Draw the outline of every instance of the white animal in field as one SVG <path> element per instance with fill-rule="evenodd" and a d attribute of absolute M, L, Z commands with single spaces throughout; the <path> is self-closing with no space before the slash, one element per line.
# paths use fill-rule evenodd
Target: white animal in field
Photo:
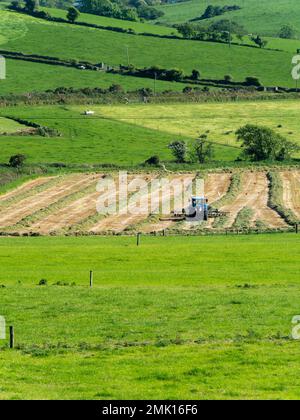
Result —
<path fill-rule="evenodd" d="M 84 115 L 94 115 L 95 113 L 95 111 L 90 110 L 86 110 L 84 113 Z"/>

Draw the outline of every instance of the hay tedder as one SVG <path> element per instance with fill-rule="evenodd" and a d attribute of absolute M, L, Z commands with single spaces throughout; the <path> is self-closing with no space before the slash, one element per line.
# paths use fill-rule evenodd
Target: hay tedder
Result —
<path fill-rule="evenodd" d="M 223 212 L 213 208 L 209 205 L 208 200 L 204 197 L 191 196 L 190 203 L 187 208 L 182 209 L 182 211 L 174 211 L 169 217 L 165 217 L 160 219 L 162 221 L 189 221 L 193 222 L 208 221 L 209 218 L 216 218 L 228 215 L 228 212 Z"/>

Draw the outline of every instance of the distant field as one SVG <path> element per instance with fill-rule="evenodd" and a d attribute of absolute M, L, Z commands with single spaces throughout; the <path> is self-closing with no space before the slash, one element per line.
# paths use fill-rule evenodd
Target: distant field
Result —
<path fill-rule="evenodd" d="M 119 27 L 117 28 L 132 29 L 138 33 L 151 33 L 155 34 L 164 35 L 178 34 L 177 29 L 155 24 L 148 23 L 134 22 L 123 20 L 94 15 L 85 13 L 81 13 L 79 19 L 78 17 L 78 22 L 83 22 L 102 26 Z M 52 17 L 66 18 L 67 12 L 64 10 L 42 7 L 41 10 L 44 10 L 50 13 Z"/>
<path fill-rule="evenodd" d="M 45 107 L 20 107 L 1 109 L 0 115 L 13 115 L 17 117 L 22 117 L 59 130 L 63 136 L 58 138 L 44 138 L 36 136 L 18 137 L 4 137 L 0 139 L 1 144 L 0 153 L 0 162 L 7 162 L 11 155 L 22 152 L 28 157 L 28 162 L 46 162 L 85 163 L 107 163 L 131 166 L 140 164 L 150 157 L 156 154 L 166 161 L 172 161 L 172 156 L 167 146 L 174 138 L 174 134 L 144 127 L 131 125 L 131 122 L 122 122 L 110 117 L 90 118 L 82 115 L 83 107 L 59 106 L 47 106 Z M 239 150 L 226 147 L 216 146 L 216 160 L 233 160 L 237 157 Z"/>
<path fill-rule="evenodd" d="M 6 133 L 16 133 L 16 132 L 24 130 L 25 127 L 18 123 L 12 120 L 5 118 L 0 118 L 0 132 L 1 134 Z"/>
<path fill-rule="evenodd" d="M 98 115 L 108 117 L 120 121 L 157 130 L 159 132 L 169 133 L 181 137 L 193 138 L 201 133 L 207 133 L 210 140 L 230 145 L 239 145 L 236 141 L 235 131 L 240 127 L 248 123 L 266 125 L 290 139 L 300 144 L 300 124 L 298 116 L 300 110 L 298 101 L 277 101 L 272 101 L 231 103 L 189 104 L 150 105 L 144 106 L 134 105 L 126 106 L 115 106 L 94 108 L 98 110 Z"/>
<path fill-rule="evenodd" d="M 98 87 L 103 88 L 107 88 L 114 84 L 118 84 L 128 91 L 132 91 L 141 88 L 147 88 L 154 89 L 154 80 L 135 77 L 129 77 L 93 71 L 85 71 L 72 68 L 15 60 L 7 59 L 7 75 L 6 79 L 0 81 L 1 94 L 34 92 L 41 92 L 50 89 L 55 89 L 59 87 L 90 88 Z M 171 90 L 180 91 L 189 84 L 161 81 L 157 79 L 156 86 L 157 91 Z"/>
<path fill-rule="evenodd" d="M 291 341 L 292 318 L 299 313 L 298 257 L 300 250 L 299 238 L 294 234 L 280 235 L 189 238 L 143 238 L 141 248 L 136 247 L 135 238 L 0 238 L 1 285 L 0 312 L 15 329 L 17 349 L 12 351 L 2 348 L 0 362 L 1 373 L 0 399 L 76 399 L 129 399 L 133 398 L 188 399 L 260 399 L 299 398 L 299 372 L 298 353 L 299 343 Z M 94 269 L 94 290 L 88 288 L 89 272 Z M 48 286 L 36 286 L 42 278 L 48 279 Z M 53 286 L 59 281 L 70 286 Z"/>
<path fill-rule="evenodd" d="M 86 107 L 76 106 L 18 107 L 1 109 L 0 116 L 10 115 L 34 121 L 57 129 L 62 133 L 62 137 L 45 139 L 37 136 L 25 137 L 1 137 L 0 162 L 7 162 L 11 155 L 21 152 L 28 156 L 28 162 L 103 163 L 111 163 L 128 166 L 133 166 L 143 162 L 152 155 L 159 155 L 162 160 L 169 162 L 173 159 L 167 146 L 173 139 L 184 139 L 189 142 L 200 134 L 207 132 L 209 140 L 220 143 L 216 148 L 215 161 L 233 161 L 240 154 L 239 145 L 235 139 L 235 131 L 244 124 L 251 123 L 268 126 L 288 139 L 299 143 L 300 127 L 298 115 L 299 107 L 298 101 L 277 101 L 192 104 L 147 105 L 91 106 L 96 113 L 95 117 L 86 117 L 82 115 Z"/>
<path fill-rule="evenodd" d="M 254 32 L 270 36 L 277 36 L 280 27 L 285 24 L 292 24 L 297 30 L 300 35 L 300 26 L 299 22 L 300 16 L 300 3 L 296 0 L 236 0 L 234 4 L 239 5 L 242 10 L 228 13 L 220 17 L 214 18 L 214 20 L 231 17 L 235 21 L 243 25 L 250 32 Z M 208 4 L 217 5 L 229 5 L 227 0 L 196 0 L 189 1 L 172 5 L 160 6 L 161 10 L 165 11 L 165 16 L 159 19 L 160 22 L 170 24 L 184 22 L 199 16 L 201 16 Z"/>
<path fill-rule="evenodd" d="M 257 76 L 266 85 L 294 86 L 294 82 L 291 77 L 291 64 L 292 52 L 267 51 L 253 48 L 234 46 L 230 49 L 225 44 L 191 41 L 161 39 L 150 37 L 135 36 L 88 28 L 76 27 L 66 24 L 56 24 L 37 20 L 33 22 L 25 17 L 27 33 L 18 39 L 2 44 L 2 48 L 15 51 L 55 56 L 61 58 L 84 60 L 95 62 L 103 61 L 115 65 L 127 63 L 127 45 L 131 63 L 139 67 L 157 65 L 169 68 L 182 68 L 186 73 L 190 73 L 194 68 L 200 69 L 203 78 L 223 78 L 225 74 L 231 74 L 236 81 L 241 81 L 248 76 Z M 52 39 L 51 44 L 46 40 Z M 64 38 L 64 43 L 59 42 Z"/>

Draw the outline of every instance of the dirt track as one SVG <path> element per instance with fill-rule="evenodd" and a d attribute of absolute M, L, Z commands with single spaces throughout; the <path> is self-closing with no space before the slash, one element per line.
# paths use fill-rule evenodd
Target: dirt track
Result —
<path fill-rule="evenodd" d="M 300 171 L 286 171 L 281 173 L 282 180 L 283 184 L 283 199 L 285 207 L 291 209 L 296 216 L 300 218 Z"/>

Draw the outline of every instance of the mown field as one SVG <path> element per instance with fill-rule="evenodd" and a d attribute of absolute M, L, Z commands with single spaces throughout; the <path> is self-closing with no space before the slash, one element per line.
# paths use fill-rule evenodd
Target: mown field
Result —
<path fill-rule="evenodd" d="M 1 287 L 0 313 L 6 317 L 8 325 L 15 325 L 17 348 L 13 351 L 6 349 L 6 342 L 1 343 L 0 360 L 1 372 L 0 399 L 75 398 L 86 399 L 159 398 L 215 399 L 244 398 L 299 398 L 299 382 L 298 343 L 290 340 L 292 316 L 299 314 L 298 256 L 300 249 L 299 238 L 294 234 L 278 235 L 188 238 L 143 238 L 141 246 L 137 248 L 134 238 L 4 238 L 0 239 Z M 89 290 L 89 269 L 94 269 L 94 288 Z M 48 279 L 48 286 L 36 286 L 41 279 Z"/>
<path fill-rule="evenodd" d="M 250 32 L 260 33 L 262 35 L 277 36 L 280 27 L 285 24 L 290 24 L 295 27 L 299 36 L 300 30 L 299 22 L 300 12 L 300 6 L 298 0 L 236 0 L 234 4 L 240 6 L 241 10 L 228 13 L 220 17 L 203 21 L 208 22 L 222 18 L 227 18 L 231 17 L 234 21 L 241 24 Z M 193 0 L 159 7 L 163 10 L 166 15 L 158 20 L 163 23 L 172 24 L 186 21 L 201 16 L 208 4 L 221 6 L 228 5 L 228 1 L 222 0 Z"/>
<path fill-rule="evenodd" d="M 298 118 L 300 109 L 298 101 L 280 101 L 260 101 L 233 103 L 178 104 L 138 106 L 140 105 L 122 106 L 96 107 L 99 116 L 103 116 L 136 125 L 154 129 L 160 132 L 166 132 L 178 136 L 193 138 L 200 134 L 207 133 L 210 140 L 215 141 L 227 145 L 239 146 L 236 140 L 235 131 L 243 125 L 250 123 L 267 126 L 275 130 L 292 141 L 299 142 L 300 125 Z"/>
<path fill-rule="evenodd" d="M 1 14 L 18 16 L 11 37 L 2 31 L 4 39 L 1 47 L 8 50 L 52 56 L 62 58 L 90 61 L 94 63 L 103 61 L 111 65 L 127 64 L 127 45 L 131 64 L 140 67 L 158 65 L 169 68 L 182 68 L 188 75 L 195 67 L 200 70 L 203 78 L 213 78 L 221 79 L 227 74 L 231 74 L 236 81 L 243 81 L 246 76 L 257 76 L 266 85 L 294 86 L 294 82 L 291 77 L 291 63 L 292 53 L 287 51 L 273 51 L 237 46 L 230 48 L 223 44 L 182 40 L 161 39 L 152 37 L 136 36 L 108 31 L 47 22 L 23 16 L 1 11 Z M 51 38 L 51 43 L 47 42 Z M 59 41 L 63 39 L 63 44 Z"/>

